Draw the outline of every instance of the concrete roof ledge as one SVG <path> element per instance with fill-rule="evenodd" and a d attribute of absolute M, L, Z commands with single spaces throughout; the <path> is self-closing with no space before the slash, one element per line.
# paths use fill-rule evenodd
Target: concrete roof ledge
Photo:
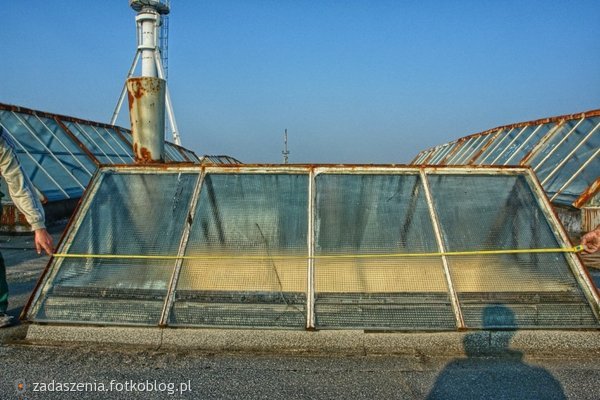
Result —
<path fill-rule="evenodd" d="M 179 329 L 148 327 L 119 327 L 45 325 L 31 324 L 25 339 L 31 342 L 86 342 L 169 348 L 182 348 L 213 352 L 238 352 L 295 354 L 325 354 L 370 355 L 397 354 L 450 355 L 512 353 L 518 352 L 553 355 L 583 353 L 600 353 L 600 331 L 559 331 L 537 330 L 505 331 L 429 332 L 408 333 L 404 332 L 372 333 L 356 330 L 293 331 L 285 330 L 199 329 L 183 328 Z"/>

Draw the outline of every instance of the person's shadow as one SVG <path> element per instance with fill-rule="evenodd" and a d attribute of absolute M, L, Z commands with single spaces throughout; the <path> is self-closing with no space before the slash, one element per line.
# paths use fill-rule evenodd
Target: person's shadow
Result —
<path fill-rule="evenodd" d="M 523 362 L 523 353 L 508 348 L 515 331 L 504 331 L 499 336 L 492 352 L 486 351 L 482 343 L 486 336 L 476 333 L 466 335 L 463 341 L 466 358 L 459 358 L 452 361 L 442 370 L 427 398 L 428 399 L 566 399 L 562 386 L 549 372 L 540 367 L 531 366 Z M 490 305 L 485 308 L 483 316 L 483 329 L 495 329 L 505 327 L 515 327 L 514 314 L 510 309 L 503 305 Z"/>

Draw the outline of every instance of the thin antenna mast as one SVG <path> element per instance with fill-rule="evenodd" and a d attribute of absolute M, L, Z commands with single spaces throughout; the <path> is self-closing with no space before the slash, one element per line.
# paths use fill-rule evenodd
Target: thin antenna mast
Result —
<path fill-rule="evenodd" d="M 282 151 L 283 157 L 284 155 L 283 161 L 284 159 L 284 164 L 288 164 L 288 157 L 290 153 L 290 152 L 288 149 L 288 136 L 287 129 L 285 129 L 284 136 L 284 150 Z"/>

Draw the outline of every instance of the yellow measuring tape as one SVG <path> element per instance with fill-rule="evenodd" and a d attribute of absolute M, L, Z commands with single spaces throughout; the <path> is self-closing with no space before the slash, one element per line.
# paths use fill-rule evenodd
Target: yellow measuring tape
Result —
<path fill-rule="evenodd" d="M 128 255 L 106 254 L 79 254 L 57 253 L 52 256 L 59 258 L 82 258 L 105 259 L 139 259 L 162 260 L 222 260 L 229 259 L 252 260 L 277 259 L 277 260 L 298 259 L 349 259 L 382 258 L 419 257 L 452 256 L 489 255 L 515 254 L 538 253 L 576 253 L 584 250 L 582 244 L 574 247 L 564 248 L 515 249 L 501 250 L 488 250 L 466 251 L 444 252 L 414 253 L 370 254 L 354 254 L 307 256 L 272 256 L 264 255 L 258 256 L 254 255 L 242 256 L 237 255 L 193 256 L 148 255 Z"/>

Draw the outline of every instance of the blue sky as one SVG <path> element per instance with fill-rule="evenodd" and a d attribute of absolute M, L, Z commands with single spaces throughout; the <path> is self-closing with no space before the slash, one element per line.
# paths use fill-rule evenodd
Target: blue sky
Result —
<path fill-rule="evenodd" d="M 289 129 L 290 162 L 325 163 L 407 163 L 422 149 L 499 125 L 600 108 L 600 8 L 595 0 L 561 1 L 493 1 L 275 0 L 171 0 L 169 52 L 169 84 L 183 144 L 200 154 L 229 154 L 245 162 L 282 162 L 283 130 Z M 4 0 L 0 30 L 0 102 L 104 122 L 108 122 L 135 51 L 135 14 L 124 0 L 86 1 L 30 1 Z M 125 107 L 119 124 L 129 126 Z"/>

